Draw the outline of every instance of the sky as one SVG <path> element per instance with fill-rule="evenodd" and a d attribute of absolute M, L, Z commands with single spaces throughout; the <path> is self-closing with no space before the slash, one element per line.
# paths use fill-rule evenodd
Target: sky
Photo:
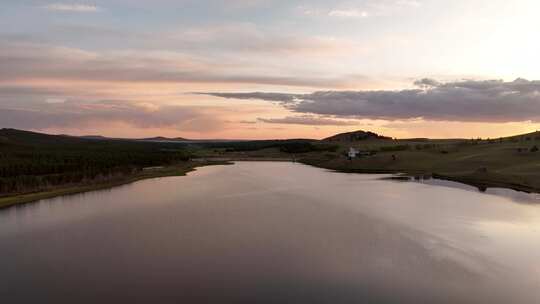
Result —
<path fill-rule="evenodd" d="M 95 135 L 137 138 L 155 136 L 219 139 L 322 138 L 344 131 L 367 130 L 398 138 L 417 137 L 446 138 L 498 137 L 540 130 L 540 41 L 538 37 L 540 2 L 533 0 L 359 0 L 355 1 L 237 0 L 164 0 L 142 1 L 129 0 L 77 1 L 0 0 L 0 126 L 58 134 Z"/>

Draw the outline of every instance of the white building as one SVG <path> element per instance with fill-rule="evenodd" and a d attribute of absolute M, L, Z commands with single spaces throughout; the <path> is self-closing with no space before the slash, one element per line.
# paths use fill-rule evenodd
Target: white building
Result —
<path fill-rule="evenodd" d="M 352 147 L 351 146 L 348 152 L 348 156 L 350 159 L 355 158 L 356 158 L 359 153 L 360 152 Z"/>

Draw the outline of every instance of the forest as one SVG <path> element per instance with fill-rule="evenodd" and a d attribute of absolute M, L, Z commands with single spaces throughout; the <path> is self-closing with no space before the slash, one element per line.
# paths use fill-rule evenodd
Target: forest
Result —
<path fill-rule="evenodd" d="M 225 152 L 242 152 L 262 150 L 263 149 L 276 148 L 285 153 L 298 153 L 317 152 L 328 151 L 335 152 L 340 147 L 335 144 L 321 143 L 320 141 L 308 139 L 287 139 L 285 140 L 264 140 L 242 141 L 209 142 L 196 144 L 198 147 L 208 149 L 225 149 Z"/>
<path fill-rule="evenodd" d="M 135 173 L 145 167 L 166 165 L 186 161 L 191 157 L 183 145 L 172 143 L 143 142 L 123 140 L 98 140 L 67 136 L 49 135 L 12 129 L 0 129 L 0 196 L 39 191 L 60 185 L 107 181 L 107 180 Z"/>

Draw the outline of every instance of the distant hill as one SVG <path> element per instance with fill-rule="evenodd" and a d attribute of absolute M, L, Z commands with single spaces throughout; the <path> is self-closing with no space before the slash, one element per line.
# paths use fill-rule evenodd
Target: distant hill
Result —
<path fill-rule="evenodd" d="M 63 135 L 52 135 L 41 133 L 8 128 L 0 129 L 0 142 L 17 145 L 22 144 L 40 145 L 45 144 L 72 144 L 83 143 L 88 141 L 87 139 L 83 138 L 69 136 Z"/>
<path fill-rule="evenodd" d="M 148 138 L 136 139 L 139 141 L 144 141 L 163 142 L 167 142 L 184 141 L 189 141 L 189 139 L 183 138 L 182 137 L 170 138 L 159 136 L 158 137 L 154 137 Z"/>
<path fill-rule="evenodd" d="M 181 142 L 190 141 L 189 139 L 183 138 L 182 137 L 170 138 L 160 136 L 148 138 L 123 138 L 107 137 L 99 135 L 86 135 L 84 136 L 74 136 L 77 137 L 86 139 L 101 140 L 117 140 L 134 141 L 155 142 Z M 64 135 L 67 136 L 71 136 L 69 135 Z"/>
<path fill-rule="evenodd" d="M 0 143 L 9 141 L 8 139 L 13 142 L 28 140 L 30 142 L 38 144 L 44 142 L 58 141 L 63 142 L 78 142 L 82 141 L 87 142 L 113 141 L 118 142 L 139 142 L 169 144 L 184 144 L 191 143 L 195 144 L 200 143 L 217 143 L 238 142 L 247 141 L 249 140 L 227 139 L 189 139 L 181 137 L 175 137 L 173 138 L 160 136 L 147 138 L 130 138 L 108 137 L 100 135 L 84 135 L 80 136 L 61 134 L 57 135 L 53 135 L 9 128 L 0 128 Z"/>
<path fill-rule="evenodd" d="M 358 131 L 349 132 L 337 134 L 333 136 L 323 139 L 323 141 L 336 142 L 353 142 L 367 140 L 376 139 L 389 140 L 393 138 L 379 135 L 373 132 L 367 131 L 358 130 Z"/>
<path fill-rule="evenodd" d="M 80 136 L 78 137 L 86 139 L 103 140 L 107 140 L 111 139 L 100 135 L 86 135 L 84 136 Z M 66 136 L 71 136 L 69 135 L 63 135 Z"/>
<path fill-rule="evenodd" d="M 136 139 L 107 137 L 99 135 L 93 135 L 77 136 L 61 134 L 62 135 L 53 135 L 9 128 L 2 128 L 0 131 L 0 144 L 16 144 L 43 145 L 79 144 L 82 143 L 99 145 L 107 143 L 113 143 L 121 145 L 131 143 L 137 145 L 148 145 L 159 144 L 163 145 L 174 144 L 185 144 L 191 140 L 179 137 L 177 138 L 157 137 Z"/>
<path fill-rule="evenodd" d="M 539 139 L 540 137 L 540 131 L 536 131 L 534 132 L 523 134 L 512 136 L 506 137 L 502 139 L 519 140 L 524 140 Z"/>

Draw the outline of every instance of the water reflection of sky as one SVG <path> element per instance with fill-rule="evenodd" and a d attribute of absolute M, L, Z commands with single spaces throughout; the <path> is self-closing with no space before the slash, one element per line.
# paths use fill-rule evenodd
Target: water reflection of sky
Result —
<path fill-rule="evenodd" d="M 503 197 L 508 198 L 517 203 L 540 203 L 540 193 L 530 193 L 503 188 L 494 188 L 480 189 L 477 187 L 462 183 L 440 179 L 432 178 L 411 178 L 403 176 L 397 176 L 397 178 L 393 178 L 395 177 L 390 175 L 384 175 L 383 179 L 398 181 L 405 181 L 422 183 L 437 186 L 441 186 L 457 188 L 469 191 L 481 192 L 490 195 L 494 195 Z"/>
<path fill-rule="evenodd" d="M 540 205 L 514 202 L 528 202 L 529 198 L 480 192 L 445 181 L 401 183 L 380 179 L 381 175 L 341 174 L 299 164 L 240 162 L 233 166 L 204 167 L 186 176 L 146 180 L 113 189 L 57 198 L 26 205 L 0 210 L 0 281 L 0 295 L 11 302 L 31 302 L 48 300 L 60 303 L 108 301 L 142 303 L 161 299 L 165 302 L 338 303 L 376 302 L 381 303 L 537 303 L 539 299 Z"/>

